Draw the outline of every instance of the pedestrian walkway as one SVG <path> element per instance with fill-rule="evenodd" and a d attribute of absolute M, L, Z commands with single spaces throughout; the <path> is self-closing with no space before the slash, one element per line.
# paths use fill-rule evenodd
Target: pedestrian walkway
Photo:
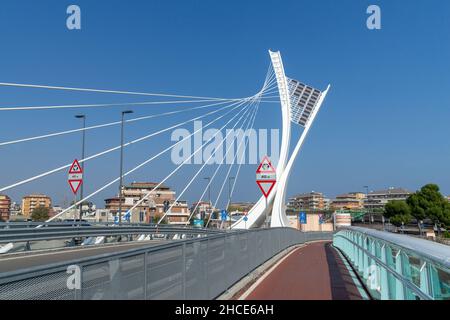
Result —
<path fill-rule="evenodd" d="M 338 251 L 332 246 L 331 242 L 315 242 L 294 250 L 261 280 L 256 286 L 244 299 L 248 300 L 362 300 L 361 289 L 355 284 L 355 280 L 352 276 Z"/>

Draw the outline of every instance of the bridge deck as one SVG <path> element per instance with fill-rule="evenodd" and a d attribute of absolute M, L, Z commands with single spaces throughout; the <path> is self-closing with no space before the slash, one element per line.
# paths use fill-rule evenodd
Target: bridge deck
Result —
<path fill-rule="evenodd" d="M 351 275 L 337 251 L 332 247 L 330 242 L 315 242 L 297 249 L 292 252 L 265 277 L 245 299 L 250 300 L 332 300 L 356 300 L 363 299 Z"/>

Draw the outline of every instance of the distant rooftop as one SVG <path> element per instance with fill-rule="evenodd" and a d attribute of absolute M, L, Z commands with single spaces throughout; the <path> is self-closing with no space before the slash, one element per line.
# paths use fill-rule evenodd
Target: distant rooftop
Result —
<path fill-rule="evenodd" d="M 363 194 L 365 197 L 365 193 L 361 192 L 348 192 L 350 193 L 340 194 L 335 197 L 338 198 L 356 198 L 354 197 L 358 194 Z"/>
<path fill-rule="evenodd" d="M 35 193 L 33 194 L 27 195 L 22 198 L 38 197 L 41 198 L 43 197 L 46 198 L 50 198 L 50 197 L 44 194 Z"/>
<path fill-rule="evenodd" d="M 126 186 L 126 188 L 133 189 L 133 188 L 140 189 L 146 189 L 144 188 L 152 189 L 158 186 L 161 183 L 155 182 L 133 182 L 128 186 Z M 161 184 L 157 189 L 170 189 L 169 187 L 164 185 L 165 184 Z"/>
<path fill-rule="evenodd" d="M 292 197 L 293 198 L 303 197 L 314 196 L 323 196 L 323 193 L 319 192 L 312 191 L 307 193 L 298 194 Z"/>
<path fill-rule="evenodd" d="M 388 189 L 372 191 L 368 194 L 374 195 L 375 194 L 411 194 L 412 192 L 406 189 L 402 188 L 388 188 Z"/>

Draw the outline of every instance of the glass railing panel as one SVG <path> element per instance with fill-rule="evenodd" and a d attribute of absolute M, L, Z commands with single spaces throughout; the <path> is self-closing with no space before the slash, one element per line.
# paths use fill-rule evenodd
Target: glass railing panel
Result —
<path fill-rule="evenodd" d="M 405 300 L 420 300 L 420 297 L 417 296 L 414 291 L 407 287 L 406 289 L 405 287 Z"/>
<path fill-rule="evenodd" d="M 448 271 L 444 271 L 442 268 L 431 265 L 429 271 L 430 269 L 430 278 L 431 290 L 433 298 L 437 300 L 450 300 L 450 274 Z"/>
<path fill-rule="evenodd" d="M 373 263 L 369 265 L 368 270 L 368 277 L 366 280 L 366 287 L 368 290 L 371 296 L 375 299 L 381 299 L 381 268 L 375 263 Z"/>
<path fill-rule="evenodd" d="M 420 281 L 420 270 L 422 266 L 422 262 L 423 263 L 420 258 L 413 256 L 408 256 L 410 269 L 411 271 L 410 275 L 410 279 L 415 286 L 420 287 L 421 282 Z"/>
<path fill-rule="evenodd" d="M 386 259 L 387 263 L 388 266 L 395 270 L 396 266 L 396 257 L 399 251 L 397 248 L 389 246 L 388 250 L 387 251 L 387 255 Z"/>

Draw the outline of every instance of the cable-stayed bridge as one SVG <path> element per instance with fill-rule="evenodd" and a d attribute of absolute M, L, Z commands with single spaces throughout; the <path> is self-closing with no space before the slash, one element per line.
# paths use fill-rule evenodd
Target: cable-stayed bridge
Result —
<path fill-rule="evenodd" d="M 0 298 L 9 299 L 59 298 L 70 299 L 138 299 L 190 298 L 213 299 L 238 286 L 244 276 L 263 266 L 271 270 L 269 276 L 260 279 L 240 298 L 271 299 L 277 291 L 281 298 L 388 299 L 448 299 L 448 251 L 438 245 L 407 238 L 356 228 L 347 228 L 334 233 L 303 233 L 289 227 L 285 205 L 288 182 L 295 161 L 330 88 L 320 90 L 286 75 L 280 53 L 270 51 L 270 64 L 260 90 L 251 96 L 240 98 L 228 98 L 41 85 L 1 82 L 1 87 L 65 92 L 92 93 L 114 96 L 146 97 L 147 101 L 111 103 L 11 106 L 0 107 L 0 113 L 39 111 L 43 112 L 93 109 L 106 111 L 117 107 L 138 108 L 166 105 L 177 106 L 175 110 L 128 118 L 129 111 L 122 111 L 122 120 L 10 139 L 5 135 L 0 142 L 0 149 L 25 143 L 40 143 L 54 138 L 79 133 L 94 132 L 104 128 L 121 127 L 122 139 L 120 144 L 85 156 L 77 160 L 83 167 L 91 161 L 121 151 L 120 174 L 95 187 L 45 222 L 18 224 L 2 224 L 0 232 L 0 282 Z M 236 130 L 246 131 L 255 127 L 258 111 L 269 105 L 278 105 L 281 111 L 281 143 L 276 171 L 278 179 L 266 202 L 262 196 L 249 211 L 247 216 L 231 224 L 228 229 L 209 228 L 213 214 L 209 215 L 204 228 L 193 228 L 189 226 L 199 205 L 199 200 L 183 225 L 169 226 L 163 223 L 176 204 L 195 188 L 197 199 L 203 200 L 215 181 L 220 187 L 209 204 L 214 208 L 228 208 L 236 188 L 250 139 L 244 134 L 233 144 L 226 144 L 226 138 Z M 149 191 L 122 211 L 122 184 L 124 179 L 154 165 L 160 159 L 206 128 L 210 129 L 221 126 L 187 155 Z M 120 223 L 87 225 L 77 220 L 66 223 L 56 223 L 69 212 L 76 212 L 83 203 L 119 185 L 119 206 L 117 215 Z M 124 223 L 133 211 L 137 210 L 171 179 L 182 175 L 185 184 L 155 224 Z M 154 139 L 200 120 L 206 122 L 202 127 L 156 152 L 126 171 L 122 171 L 123 151 L 132 146 Z M 212 142 L 225 150 L 204 188 L 195 187 L 211 160 L 217 161 L 216 152 L 210 154 L 193 174 L 187 175 L 184 170 Z M 1 186 L 0 193 L 5 193 L 68 170 L 72 162 L 69 158 L 66 163 Z M 166 127 L 127 141 L 122 138 L 124 125 L 148 121 L 168 121 Z M 311 284 L 292 281 L 286 277 L 285 266 L 304 268 L 310 259 L 317 261 L 321 268 L 305 268 L 305 280 L 313 281 L 327 273 L 329 279 L 313 290 Z M 70 239 L 70 251 L 46 247 L 36 251 L 31 250 L 36 243 L 61 241 Z M 78 271 L 81 279 L 73 278 L 74 288 L 67 284 L 67 269 L 74 265 L 74 277 Z M 302 131 L 298 141 L 292 141 L 291 126 L 300 126 Z M 187 119 L 171 125 L 171 116 L 189 114 Z M 282 296 L 288 286 L 295 286 L 286 292 L 297 292 L 292 296 Z M 18 245 L 23 247 L 25 253 L 12 253 Z M 232 158 L 232 163 L 226 168 L 226 158 Z M 223 270 L 233 270 L 232 274 L 224 276 Z M 229 194 L 224 202 L 227 182 Z M 225 139 L 217 139 L 225 131 Z M 261 228 L 269 223 L 270 228 Z M 295 258 L 300 255 L 308 258 Z"/>
<path fill-rule="evenodd" d="M 0 86 L 65 91 L 90 92 L 108 94 L 142 96 L 167 100 L 128 103 L 133 106 L 145 106 L 159 104 L 174 104 L 180 106 L 179 110 L 150 115 L 124 120 L 125 123 L 133 123 L 146 120 L 169 117 L 175 114 L 204 109 L 204 114 L 146 135 L 82 158 L 78 161 L 83 165 L 92 160 L 149 139 L 204 118 L 214 118 L 205 124 L 202 129 L 210 127 L 222 119 L 228 120 L 216 133 L 197 148 L 188 157 L 163 179 L 157 186 L 134 204 L 129 211 L 134 210 L 155 193 L 157 189 L 173 176 L 182 173 L 182 168 L 193 158 L 225 128 L 237 129 L 246 131 L 254 127 L 256 116 L 262 103 L 272 103 L 280 100 L 282 119 L 282 140 L 277 172 L 280 178 L 269 198 L 268 207 L 266 208 L 262 197 L 248 213 L 249 222 L 244 224 L 241 220 L 234 224 L 231 228 L 252 228 L 261 226 L 266 211 L 273 211 L 271 226 L 288 226 L 284 211 L 285 195 L 289 174 L 296 157 L 329 89 L 322 92 L 285 76 L 282 60 L 279 52 L 270 52 L 271 62 L 261 90 L 252 96 L 237 99 L 152 93 L 37 85 L 10 83 L 0 83 Z M 185 141 L 195 135 L 197 130 L 188 136 L 153 155 L 133 168 L 113 179 L 77 201 L 49 220 L 55 220 L 118 182 L 125 177 L 147 166 Z M 38 142 L 55 137 L 115 126 L 123 125 L 122 121 L 114 121 L 71 130 L 67 130 L 0 142 L 0 148 L 27 142 Z M 0 112 L 11 112 L 15 111 L 99 108 L 107 108 L 128 105 L 123 103 L 111 103 L 109 104 L 90 104 L 5 107 L 0 108 Z M 237 164 L 236 175 L 230 194 L 234 192 L 248 144 L 248 140 L 244 134 L 237 143 L 237 149 L 244 151 L 235 153 L 232 165 L 228 170 L 213 207 L 216 208 L 234 164 Z M 71 163 L 62 165 L 1 187 L 0 192 L 5 192 L 70 168 Z M 305 128 L 291 156 L 288 155 L 291 135 L 291 122 Z M 213 156 L 213 152 L 194 176 L 190 180 L 170 207 L 168 213 L 176 202 L 182 198 L 186 191 L 200 175 Z M 198 199 L 203 199 L 208 189 L 216 177 L 230 151 L 234 151 L 234 146 L 230 145 L 226 147 L 225 155 Z M 197 106 L 188 106 L 193 103 L 203 105 Z M 186 221 L 186 225 L 190 223 L 192 216 Z M 232 131 L 230 129 L 225 137 L 229 136 Z M 164 214 L 158 223 L 164 221 Z M 222 147 L 224 140 L 217 146 Z"/>

